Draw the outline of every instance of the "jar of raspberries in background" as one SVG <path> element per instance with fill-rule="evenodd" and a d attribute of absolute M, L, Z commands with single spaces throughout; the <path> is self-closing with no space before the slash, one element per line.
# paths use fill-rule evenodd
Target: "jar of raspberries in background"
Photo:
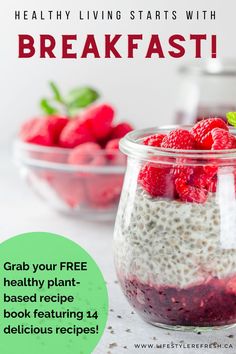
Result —
<path fill-rule="evenodd" d="M 130 133 L 121 140 L 121 150 L 128 155 L 128 165 L 115 228 L 114 243 L 115 262 L 118 278 L 123 291 L 131 305 L 144 320 L 154 325 L 170 329 L 183 330 L 195 330 L 227 327 L 236 324 L 236 145 L 236 130 L 230 127 L 219 117 L 198 122 L 195 126 L 168 127 L 135 131 Z"/>
<path fill-rule="evenodd" d="M 215 59 L 204 62 L 192 62 L 180 67 L 179 74 L 180 84 L 178 98 L 178 103 L 176 109 L 175 122 L 178 124 L 192 124 L 204 118 L 215 117 L 221 117 L 223 120 L 227 111 L 236 111 L 236 61 L 232 59 L 225 59 L 223 60 Z"/>

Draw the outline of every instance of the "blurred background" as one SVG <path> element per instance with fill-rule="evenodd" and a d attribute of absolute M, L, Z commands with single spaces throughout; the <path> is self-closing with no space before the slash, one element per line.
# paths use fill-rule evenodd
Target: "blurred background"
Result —
<path fill-rule="evenodd" d="M 48 94 L 48 81 L 53 80 L 65 91 L 77 85 L 87 84 L 95 87 L 102 93 L 104 100 L 114 105 L 117 109 L 119 119 L 129 120 L 137 127 L 151 126 L 171 123 L 176 117 L 176 110 L 181 115 L 181 110 L 184 104 L 179 97 L 180 89 L 183 85 L 182 78 L 177 75 L 179 66 L 187 61 L 192 57 L 193 49 L 186 44 L 186 54 L 184 59 L 155 59 L 145 60 L 142 55 L 145 49 L 134 59 L 98 59 L 72 60 L 50 59 L 42 60 L 35 58 L 20 61 L 17 57 L 18 49 L 17 36 L 21 33 L 26 33 L 36 36 L 40 33 L 49 33 L 59 37 L 60 34 L 78 34 L 79 38 L 89 33 L 95 33 L 97 37 L 101 39 L 104 33 L 143 33 L 144 37 L 156 32 L 164 39 L 175 33 L 180 33 L 188 38 L 189 33 L 197 33 L 218 34 L 218 58 L 236 58 L 236 49 L 234 43 L 235 35 L 232 29 L 236 7 L 235 2 L 197 1 L 184 0 L 178 3 L 169 0 L 151 1 L 126 1 L 112 2 L 107 0 L 79 2 L 70 0 L 66 1 L 49 2 L 45 0 L 36 3 L 29 0 L 22 2 L 14 0 L 1 4 L 0 21 L 2 30 L 1 43 L 1 64 L 0 69 L 1 81 L 2 118 L 0 122 L 0 141 L 5 146 L 12 138 L 22 121 L 39 113 L 38 103 L 40 98 Z M 121 10 L 125 15 L 131 10 L 177 10 L 179 18 L 175 21 L 171 20 L 150 21 L 127 20 L 126 15 L 122 21 L 79 21 L 76 17 L 78 10 L 103 10 L 101 9 Z M 71 21 L 14 21 L 14 10 L 26 10 L 71 10 L 74 15 Z M 189 22 L 183 19 L 183 11 L 188 10 L 216 10 L 216 20 L 197 20 Z M 188 108 L 196 98 L 196 92 L 190 95 L 188 83 L 184 88 L 184 100 L 189 93 Z M 202 92 L 203 96 L 211 93 L 213 87 Z"/>

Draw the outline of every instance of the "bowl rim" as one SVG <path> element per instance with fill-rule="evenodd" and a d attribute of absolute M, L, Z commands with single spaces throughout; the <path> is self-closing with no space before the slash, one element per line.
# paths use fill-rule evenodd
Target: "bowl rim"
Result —
<path fill-rule="evenodd" d="M 29 156 L 30 152 L 47 153 L 59 153 L 67 155 L 72 149 L 57 147 L 45 146 L 24 142 L 16 138 L 13 144 L 13 151 L 14 161 L 18 164 L 39 169 L 46 169 L 64 172 L 85 172 L 101 174 L 124 174 L 127 165 L 122 166 L 114 165 L 99 166 L 83 165 L 71 165 L 66 163 L 60 162 L 47 161 L 42 159 L 36 159 Z M 109 151 L 99 150 L 96 156 L 103 156 L 108 153 L 109 155 Z M 118 149 L 116 153 L 113 152 L 114 156 L 115 156 L 121 153 Z"/>

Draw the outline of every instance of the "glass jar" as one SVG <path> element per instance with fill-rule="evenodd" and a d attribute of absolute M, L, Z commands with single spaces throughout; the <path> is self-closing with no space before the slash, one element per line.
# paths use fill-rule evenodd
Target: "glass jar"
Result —
<path fill-rule="evenodd" d="M 194 330 L 228 327 L 236 323 L 236 198 L 235 194 L 236 178 L 236 150 L 212 151 L 162 149 L 141 144 L 144 137 L 158 133 L 168 133 L 174 127 L 134 131 L 121 140 L 121 150 L 128 155 L 128 164 L 116 222 L 114 237 L 114 253 L 116 270 L 121 287 L 130 304 L 143 319 L 152 324 L 169 329 Z M 184 183 L 180 176 L 191 172 L 191 179 Z M 230 130 L 235 135 L 235 129 Z"/>
<path fill-rule="evenodd" d="M 204 118 L 215 117 L 220 117 L 225 120 L 225 112 L 234 111 L 236 110 L 236 60 L 230 59 L 221 60 L 217 59 L 212 59 L 205 62 L 191 62 L 181 67 L 179 71 L 180 75 L 180 81 L 178 97 L 178 103 L 176 110 L 175 120 L 177 124 L 192 124 Z"/>

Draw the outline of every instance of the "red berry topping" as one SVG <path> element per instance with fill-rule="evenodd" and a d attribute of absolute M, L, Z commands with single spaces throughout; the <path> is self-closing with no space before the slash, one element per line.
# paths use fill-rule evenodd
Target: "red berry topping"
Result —
<path fill-rule="evenodd" d="M 194 186 L 192 186 L 186 183 L 186 181 L 185 181 L 180 178 L 179 178 L 175 180 L 175 182 L 176 190 L 179 196 L 182 201 L 199 203 L 203 203 L 206 202 L 208 193 L 207 192 L 205 189 L 198 188 Z"/>
<path fill-rule="evenodd" d="M 196 124 L 194 126 L 191 130 L 191 133 L 194 138 L 198 148 L 201 149 L 211 149 L 212 143 L 211 134 L 207 135 L 215 128 L 219 128 L 223 129 L 227 131 L 228 127 L 224 121 L 220 118 L 209 118 L 200 121 Z"/>
<path fill-rule="evenodd" d="M 189 150 L 194 148 L 194 140 L 192 136 L 189 131 L 182 129 L 177 129 L 172 131 L 169 134 L 163 138 L 161 145 L 162 148 L 183 149 Z"/>
<path fill-rule="evenodd" d="M 218 150 L 231 149 L 236 147 L 236 140 L 234 136 L 227 131 L 219 128 L 214 128 L 211 132 L 212 139 L 213 143 L 211 149 L 214 150 Z"/>
<path fill-rule="evenodd" d="M 217 166 L 209 165 L 205 165 L 207 166 L 203 166 L 203 171 L 209 175 L 209 176 L 213 177 L 217 174 L 218 168 Z"/>
<path fill-rule="evenodd" d="M 144 139 L 143 142 L 144 145 L 152 146 L 156 147 L 160 147 L 163 140 L 166 135 L 164 134 L 154 134 L 156 135 L 149 136 Z"/>
<path fill-rule="evenodd" d="M 173 177 L 170 171 L 170 167 L 164 167 L 160 165 L 154 165 L 146 164 L 141 170 L 139 176 L 139 182 L 142 187 L 153 197 L 165 197 L 172 198 L 174 195 L 174 188 Z"/>
<path fill-rule="evenodd" d="M 100 104 L 102 105 L 94 106 L 84 111 L 82 118 L 84 122 L 87 126 L 91 133 L 96 139 L 96 140 L 100 140 L 104 139 L 111 133 L 112 129 L 112 124 L 114 117 L 114 109 L 110 106 L 106 104 Z"/>
<path fill-rule="evenodd" d="M 215 175 L 212 179 L 209 185 L 208 190 L 208 191 L 212 193 L 216 193 L 217 189 L 217 176 Z"/>
<path fill-rule="evenodd" d="M 90 142 L 79 145 L 70 152 L 68 160 L 68 163 L 74 165 L 82 165 L 101 166 L 106 165 L 106 160 L 102 153 L 102 149 L 101 148 L 97 143 Z"/>
<path fill-rule="evenodd" d="M 95 139 L 93 135 L 84 122 L 79 118 L 70 121 L 65 127 L 62 131 L 59 140 L 59 144 L 61 147 L 68 148 L 73 148 L 81 144 L 88 142 L 95 142 Z"/>
<path fill-rule="evenodd" d="M 204 172 L 207 176 L 208 181 L 208 185 L 206 185 L 206 189 L 207 188 L 209 192 L 215 193 L 217 189 L 217 183 L 218 177 L 217 179 L 218 167 L 216 166 L 204 166 L 203 169 Z"/>
<path fill-rule="evenodd" d="M 53 139 L 52 128 L 51 126 L 45 118 L 45 120 L 38 118 L 34 118 L 24 123 L 21 128 L 20 133 L 20 138 L 25 142 L 42 145 L 49 146 L 53 145 Z"/>
<path fill-rule="evenodd" d="M 207 167 L 200 167 L 200 166 L 194 168 L 194 173 L 192 174 L 190 184 L 198 188 L 209 190 L 212 188 L 212 182 L 213 182 L 217 172 L 217 168 L 215 167 L 205 166 Z"/>
<path fill-rule="evenodd" d="M 204 203 L 207 199 L 208 193 L 215 193 L 217 188 L 217 173 L 218 169 L 217 164 L 212 166 L 191 166 L 191 162 L 186 158 L 178 158 L 172 166 L 166 164 L 166 168 L 162 165 L 156 165 L 147 164 L 141 171 L 139 177 L 139 184 L 153 197 L 163 196 L 168 198 L 172 193 L 172 196 L 178 196 L 180 200 L 187 202 Z M 199 122 L 189 131 L 182 129 L 178 129 L 171 131 L 168 135 L 156 134 L 148 137 L 143 140 L 143 144 L 150 146 L 155 146 L 170 149 L 182 149 L 184 150 L 199 149 L 223 150 L 236 148 L 236 137 L 231 134 L 225 122 L 220 118 L 211 118 Z M 169 188 L 167 182 L 170 177 L 170 185 L 175 184 Z"/>
<path fill-rule="evenodd" d="M 133 128 L 130 124 L 123 122 L 118 124 L 114 127 L 113 128 L 111 134 L 111 139 L 115 139 L 117 138 L 121 139 L 122 138 L 128 133 L 133 130 Z"/>
<path fill-rule="evenodd" d="M 173 167 L 173 174 L 175 179 L 180 178 L 185 181 L 187 182 L 191 179 L 190 178 L 194 171 L 193 167 L 182 165 L 178 165 Z"/>

